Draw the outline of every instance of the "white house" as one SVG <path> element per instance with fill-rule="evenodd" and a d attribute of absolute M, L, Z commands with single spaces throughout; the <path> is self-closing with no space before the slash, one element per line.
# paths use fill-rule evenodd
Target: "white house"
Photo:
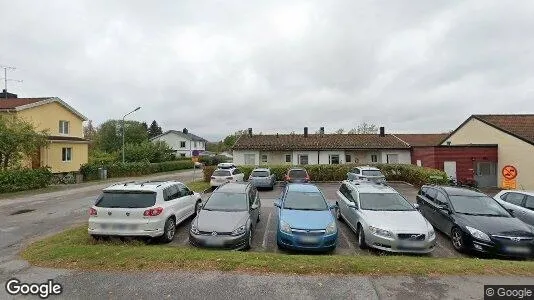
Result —
<path fill-rule="evenodd" d="M 166 132 L 152 138 L 151 141 L 163 141 L 167 143 L 172 149 L 176 151 L 176 155 L 180 157 L 192 157 L 196 149 L 199 153 L 205 151 L 207 140 L 193 134 L 189 133 L 185 127 L 182 131 L 170 130 Z"/>
<path fill-rule="evenodd" d="M 325 134 L 323 127 L 320 134 L 308 134 L 308 128 L 305 126 L 303 134 L 285 134 L 253 135 L 250 127 L 248 133 L 240 136 L 233 147 L 233 164 L 240 165 L 285 164 L 292 165 L 321 164 L 335 164 L 354 163 L 358 164 L 377 163 L 398 163 L 411 164 L 410 145 L 393 135 L 385 134 L 383 126 L 378 134 Z"/>

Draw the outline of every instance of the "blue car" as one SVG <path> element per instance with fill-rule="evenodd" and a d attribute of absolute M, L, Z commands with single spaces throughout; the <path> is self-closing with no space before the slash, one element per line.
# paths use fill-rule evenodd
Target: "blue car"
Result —
<path fill-rule="evenodd" d="M 325 251 L 331 251 L 335 249 L 337 243 L 338 231 L 332 210 L 336 208 L 335 204 L 329 205 L 320 191 L 315 185 L 309 184 L 288 184 L 285 188 L 280 199 L 275 202 L 275 206 L 279 208 L 279 215 L 277 229 L 277 244 L 279 248 L 284 248 L 294 250 Z"/>

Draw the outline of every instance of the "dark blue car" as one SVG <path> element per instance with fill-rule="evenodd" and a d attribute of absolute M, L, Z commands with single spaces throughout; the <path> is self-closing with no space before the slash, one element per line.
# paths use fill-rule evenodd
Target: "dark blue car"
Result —
<path fill-rule="evenodd" d="M 337 244 L 338 230 L 332 209 L 335 209 L 335 205 L 329 205 L 321 192 L 315 185 L 309 184 L 288 184 L 285 188 L 280 199 L 275 202 L 275 206 L 279 208 L 279 214 L 277 230 L 277 244 L 279 248 L 285 248 L 295 250 L 330 251 L 334 250 Z"/>

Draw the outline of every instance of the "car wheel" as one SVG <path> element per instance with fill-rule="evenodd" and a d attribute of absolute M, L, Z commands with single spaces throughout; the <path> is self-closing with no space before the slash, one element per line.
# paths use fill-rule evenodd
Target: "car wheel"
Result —
<path fill-rule="evenodd" d="M 367 245 L 365 239 L 365 234 L 363 230 L 361 225 L 359 223 L 357 229 L 357 233 L 359 248 L 362 249 L 367 249 Z"/>
<path fill-rule="evenodd" d="M 451 232 L 451 241 L 453 248 L 459 252 L 464 252 L 465 250 L 465 242 L 464 240 L 462 231 L 457 227 L 454 227 Z"/>
<path fill-rule="evenodd" d="M 340 211 L 339 205 L 336 201 L 337 208 L 335 209 L 335 213 L 337 220 L 342 221 L 342 217 Z"/>
<path fill-rule="evenodd" d="M 244 250 L 248 250 L 251 249 L 252 239 L 252 229 L 250 229 L 248 233 L 247 243 L 246 244 L 244 248 Z"/>
<path fill-rule="evenodd" d="M 176 226 L 175 222 L 173 218 L 168 218 L 165 223 L 164 228 L 164 233 L 161 237 L 161 241 L 165 243 L 167 243 L 171 242 L 174 238 L 176 230 Z"/>
<path fill-rule="evenodd" d="M 100 241 L 101 240 L 101 236 L 97 235 L 90 235 L 93 240 L 96 241 Z"/>

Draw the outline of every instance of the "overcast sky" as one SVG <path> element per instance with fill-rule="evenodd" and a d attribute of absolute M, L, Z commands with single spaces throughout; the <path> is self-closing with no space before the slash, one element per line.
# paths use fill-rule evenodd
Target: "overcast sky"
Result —
<path fill-rule="evenodd" d="M 387 132 L 441 132 L 454 129 L 472 113 L 534 113 L 534 1 L 453 1 L 449 0 L 385 1 L 227 1 L 71 1 L 0 0 L 1 19 L 0 32 L 0 64 L 18 67 L 8 76 L 25 82 L 8 82 L 8 90 L 22 97 L 58 96 L 98 124 L 109 118 L 118 118 L 139 105 L 143 109 L 128 117 L 142 121 L 157 120 L 164 130 L 188 128 L 191 132 L 211 140 L 219 139 L 237 130 L 252 127 L 254 131 L 266 133 L 300 131 L 307 125 L 311 132 L 324 125 L 328 133 L 341 127 L 348 130 L 363 121 L 385 126 Z"/>

